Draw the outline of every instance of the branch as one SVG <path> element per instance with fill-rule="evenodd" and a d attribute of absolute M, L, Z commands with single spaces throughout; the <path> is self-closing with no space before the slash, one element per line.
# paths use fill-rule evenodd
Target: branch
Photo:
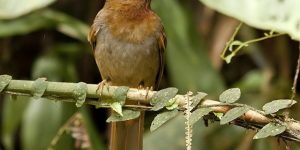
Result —
<path fill-rule="evenodd" d="M 42 97 L 47 99 L 65 102 L 71 102 L 76 103 L 74 91 L 79 83 L 52 82 L 47 82 L 47 87 L 42 96 Z M 242 116 L 235 120 L 229 123 L 249 129 L 253 129 L 257 130 L 260 129 L 267 124 L 271 122 L 278 122 L 281 120 L 276 117 L 269 115 L 265 115 L 260 111 L 252 108 Z M 124 107 L 129 107 L 133 109 L 141 109 L 151 111 L 150 99 L 157 91 L 142 90 L 133 88 L 130 88 L 127 94 L 127 101 L 135 101 L 140 103 L 133 103 L 137 105 L 129 105 L 125 104 Z M 10 80 L 9 84 L 3 89 L 0 93 L 4 93 L 8 94 L 17 95 L 33 96 L 33 85 L 35 81 L 15 80 Z M 300 122 L 292 119 L 287 118 L 283 121 L 287 126 L 287 130 L 283 133 L 277 136 L 285 139 L 300 142 Z M 223 103 L 214 100 L 204 99 L 198 107 L 209 107 L 216 113 L 225 113 L 233 107 L 238 106 L 244 104 L 227 104 Z M 105 108 L 111 107 L 107 105 L 99 105 L 100 94 L 98 90 L 98 85 L 92 84 L 87 84 L 86 99 L 85 104 L 93 105 Z M 105 86 L 102 91 L 101 97 L 112 97 L 114 92 L 118 87 L 116 86 Z M 175 98 L 180 110 L 184 110 L 184 106 L 186 101 L 186 95 L 181 95 L 177 94 Z M 1 87 L 1 81 L 0 84 Z"/>

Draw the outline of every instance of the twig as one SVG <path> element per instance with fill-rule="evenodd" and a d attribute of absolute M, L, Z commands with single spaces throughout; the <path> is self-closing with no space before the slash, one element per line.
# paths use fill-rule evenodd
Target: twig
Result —
<path fill-rule="evenodd" d="M 250 44 L 265 40 L 271 38 L 277 37 L 285 34 L 286 33 L 281 33 L 273 34 L 273 32 L 272 32 L 268 35 L 258 38 L 250 40 L 245 42 L 240 42 L 242 43 L 238 45 L 238 47 L 233 50 L 232 50 L 230 54 L 226 56 L 226 53 L 229 47 L 231 46 L 232 42 L 234 42 L 234 38 L 235 38 L 242 25 L 242 23 L 240 23 L 235 30 L 232 36 L 228 42 L 226 44 L 225 48 L 224 48 L 222 53 L 221 54 L 221 58 L 225 60 L 226 60 L 226 57 L 231 56 L 235 56 L 240 50 L 241 49 L 244 47 L 249 45 Z"/>
<path fill-rule="evenodd" d="M 297 66 L 296 71 L 294 77 L 292 89 L 292 93 L 291 100 L 294 100 L 296 94 L 296 90 L 298 78 L 300 69 L 300 42 L 299 45 L 299 50 L 298 55 Z"/>

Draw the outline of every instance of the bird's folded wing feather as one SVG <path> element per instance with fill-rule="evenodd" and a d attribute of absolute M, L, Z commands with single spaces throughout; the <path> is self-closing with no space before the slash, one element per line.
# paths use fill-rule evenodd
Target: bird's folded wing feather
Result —
<path fill-rule="evenodd" d="M 159 58 L 160 56 L 159 61 L 160 61 L 159 64 L 159 69 L 156 79 L 155 88 L 157 89 L 163 74 L 164 66 L 165 61 L 164 52 L 166 48 L 167 42 L 166 35 L 164 29 L 164 28 L 162 25 L 161 28 L 160 34 L 157 40 L 158 45 L 156 46 L 158 46 Z"/>

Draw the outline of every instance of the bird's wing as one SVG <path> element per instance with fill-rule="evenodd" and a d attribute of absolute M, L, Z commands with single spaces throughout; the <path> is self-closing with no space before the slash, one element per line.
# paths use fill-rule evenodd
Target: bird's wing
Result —
<path fill-rule="evenodd" d="M 159 55 L 159 69 L 156 79 L 155 89 L 159 88 L 158 87 L 163 74 L 164 66 L 165 61 L 164 52 L 166 48 L 167 44 L 166 33 L 165 35 L 164 27 L 162 26 L 159 37 L 157 39 L 157 44 Z"/>
<path fill-rule="evenodd" d="M 91 27 L 90 31 L 88 35 L 88 40 L 91 45 L 94 51 L 96 47 L 97 38 L 97 35 L 101 28 L 101 23 L 98 21 L 101 19 L 96 19 L 100 17 L 101 13 L 101 10 L 97 15 Z"/>
<path fill-rule="evenodd" d="M 93 49 L 94 51 L 96 47 L 97 37 L 97 33 L 98 33 L 100 28 L 95 27 L 95 25 L 94 23 L 91 27 L 90 31 L 88 35 L 88 40 L 91 45 Z"/>

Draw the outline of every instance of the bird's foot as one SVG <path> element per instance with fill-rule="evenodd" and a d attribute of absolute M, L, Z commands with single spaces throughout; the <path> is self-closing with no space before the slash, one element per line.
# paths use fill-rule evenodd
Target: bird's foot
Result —
<path fill-rule="evenodd" d="M 99 93 L 100 98 L 101 97 L 103 92 L 104 87 L 109 85 L 109 81 L 105 79 L 101 81 L 98 85 L 98 88 L 97 86 L 96 92 Z"/>
<path fill-rule="evenodd" d="M 138 90 L 145 90 L 146 91 L 145 98 L 147 101 L 148 99 L 148 97 L 149 91 L 153 91 L 153 87 L 152 86 L 150 87 L 144 87 L 143 85 L 139 85 Z"/>

